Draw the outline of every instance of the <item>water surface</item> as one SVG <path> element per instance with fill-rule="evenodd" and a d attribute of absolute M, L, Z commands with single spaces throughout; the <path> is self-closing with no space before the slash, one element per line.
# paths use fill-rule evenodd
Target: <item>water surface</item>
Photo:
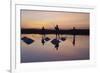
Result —
<path fill-rule="evenodd" d="M 60 37 L 64 37 L 67 39 L 63 41 L 61 39 L 59 45 L 59 46 L 57 49 L 54 44 L 51 43 L 52 40 L 55 39 L 56 36 L 54 35 L 47 35 L 45 36 L 50 38 L 50 40 L 46 41 L 45 41 L 44 46 L 42 42 L 41 44 L 42 36 L 43 35 L 35 34 L 23 34 L 22 33 L 21 38 L 23 37 L 27 37 L 33 40 L 34 40 L 34 42 L 30 44 L 25 43 L 22 39 L 21 42 L 21 63 L 35 62 L 39 62 L 52 61 L 61 61 L 76 60 L 85 60 L 89 59 L 89 36 L 81 35 L 76 35 L 75 37 L 75 41 L 73 44 L 73 35 L 63 35 Z"/>

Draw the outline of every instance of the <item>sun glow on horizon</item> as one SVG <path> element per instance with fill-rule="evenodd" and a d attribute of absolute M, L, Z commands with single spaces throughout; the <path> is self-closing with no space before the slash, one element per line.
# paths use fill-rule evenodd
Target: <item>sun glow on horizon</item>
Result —
<path fill-rule="evenodd" d="M 41 11 L 27 10 L 21 10 L 21 28 L 42 28 L 43 26 L 48 29 L 52 29 L 56 26 L 54 25 L 60 25 L 58 26 L 62 29 L 66 29 L 74 27 L 79 28 L 89 28 L 89 13 L 80 13 L 76 12 L 78 13 L 74 12 L 59 12 L 45 11 Z"/>

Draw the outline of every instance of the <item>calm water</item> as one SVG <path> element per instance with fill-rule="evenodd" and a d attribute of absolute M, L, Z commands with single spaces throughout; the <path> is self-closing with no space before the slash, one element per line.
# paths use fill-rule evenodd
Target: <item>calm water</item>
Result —
<path fill-rule="evenodd" d="M 22 34 L 21 37 L 26 37 L 30 38 L 34 40 L 34 42 L 30 44 L 26 44 L 22 39 L 21 42 L 21 61 L 22 63 L 31 62 L 38 62 L 53 61 L 60 61 L 75 60 L 84 60 L 89 59 L 89 36 L 85 36 L 81 35 L 83 36 L 79 35 L 80 36 L 76 35 L 75 38 L 75 44 L 73 44 L 73 36 L 71 35 L 62 35 L 62 37 L 66 37 L 66 40 L 65 41 L 61 41 L 60 39 L 60 41 L 58 49 L 54 47 L 56 46 L 50 42 L 54 39 L 55 39 L 55 35 L 47 35 L 45 36 L 50 38 L 50 40 L 46 41 L 43 46 L 43 43 L 41 43 L 42 35 L 34 34 Z"/>

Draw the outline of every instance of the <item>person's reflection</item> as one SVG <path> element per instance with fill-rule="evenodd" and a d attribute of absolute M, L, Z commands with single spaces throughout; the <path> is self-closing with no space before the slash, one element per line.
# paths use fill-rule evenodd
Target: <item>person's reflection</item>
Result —
<path fill-rule="evenodd" d="M 75 46 L 75 27 L 73 27 L 73 46 Z"/>
<path fill-rule="evenodd" d="M 59 43 L 56 43 L 55 46 L 55 47 L 57 51 L 59 47 Z"/>
<path fill-rule="evenodd" d="M 75 35 L 73 35 L 73 46 L 75 46 Z"/>
<path fill-rule="evenodd" d="M 42 38 L 41 42 L 44 46 L 45 41 L 44 38 Z"/>
<path fill-rule="evenodd" d="M 46 28 L 42 27 L 42 37 L 41 42 L 44 46 L 45 40 L 45 29 Z"/>
<path fill-rule="evenodd" d="M 58 50 L 60 41 L 58 41 L 60 40 L 56 38 L 51 41 L 51 42 L 54 46 L 56 49 L 57 50 Z"/>

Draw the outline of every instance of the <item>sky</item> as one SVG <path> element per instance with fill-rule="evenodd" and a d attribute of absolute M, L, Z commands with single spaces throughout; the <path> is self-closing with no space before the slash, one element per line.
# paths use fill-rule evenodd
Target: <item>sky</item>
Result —
<path fill-rule="evenodd" d="M 34 10 L 21 10 L 21 28 L 42 28 L 43 26 L 47 29 L 54 29 L 55 26 L 58 25 L 60 29 L 70 29 L 74 27 L 81 29 L 85 29 L 89 28 L 89 13 L 74 12 L 65 12 L 57 11 L 59 12 L 55 11 L 42 11 L 36 10 L 38 11 Z"/>

